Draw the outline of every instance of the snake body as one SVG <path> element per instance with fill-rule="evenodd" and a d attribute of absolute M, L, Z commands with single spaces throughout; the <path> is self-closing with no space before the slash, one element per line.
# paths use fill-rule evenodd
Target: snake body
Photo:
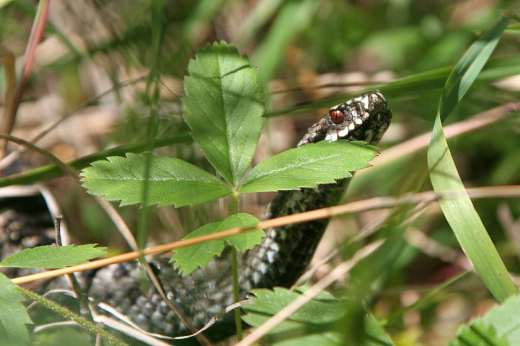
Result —
<path fill-rule="evenodd" d="M 327 226 L 329 220 L 318 220 L 301 224 L 267 229 L 261 244 L 239 256 L 239 274 L 240 298 L 244 299 L 247 293 L 253 288 L 271 288 L 275 286 L 291 287 L 308 265 Z M 140 282 L 142 277 L 135 262 L 109 266 L 84 277 L 89 296 L 114 307 L 146 331 L 170 336 L 191 334 L 190 330 L 184 325 L 153 287 L 142 289 Z M 152 263 L 169 299 L 194 327 L 201 328 L 213 317 L 234 302 L 230 250 L 218 258 L 214 258 L 205 269 L 198 269 L 185 278 L 179 276 L 167 259 L 160 259 Z M 377 144 L 390 124 L 392 115 L 384 96 L 378 91 L 363 94 L 330 108 L 329 112 L 307 131 L 298 146 L 311 144 L 323 140 L 334 141 L 340 139 L 365 141 L 371 144 Z M 351 178 L 339 180 L 334 184 L 323 185 L 313 188 L 278 192 L 269 207 L 265 218 L 275 218 L 330 206 L 338 204 Z M 205 332 L 210 340 L 217 341 L 234 334 L 234 317 L 228 314 Z"/>

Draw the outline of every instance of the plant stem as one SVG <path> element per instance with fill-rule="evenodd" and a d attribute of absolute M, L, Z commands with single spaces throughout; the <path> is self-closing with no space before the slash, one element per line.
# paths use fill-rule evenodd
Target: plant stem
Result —
<path fill-rule="evenodd" d="M 82 289 L 77 280 L 74 273 L 66 274 L 70 282 L 79 304 L 81 317 L 82 317 L 91 322 L 93 321 L 92 314 L 90 310 L 88 297 Z M 61 214 L 57 214 L 54 216 L 55 220 L 55 234 L 56 246 L 62 246 L 61 233 L 61 221 L 63 217 Z"/>
<path fill-rule="evenodd" d="M 234 192 L 229 196 L 231 196 L 232 204 L 232 214 L 237 215 L 238 213 L 238 197 L 240 193 L 238 192 Z"/>
<path fill-rule="evenodd" d="M 233 279 L 233 283 L 234 301 L 236 304 L 239 300 L 238 272 L 237 251 L 235 247 L 236 246 L 232 246 L 232 261 Z M 237 340 L 240 341 L 242 340 L 242 328 L 241 324 L 240 307 L 235 310 L 235 315 L 237 335 Z M 231 194 L 232 206 L 232 212 L 235 216 L 238 214 L 238 199 L 239 193 L 235 192 Z"/>
<path fill-rule="evenodd" d="M 94 333 L 99 335 L 107 341 L 112 345 L 125 346 L 129 345 L 117 338 L 111 334 L 99 328 L 93 323 L 83 318 L 64 307 L 59 305 L 53 301 L 43 297 L 33 292 L 17 286 L 17 290 L 26 297 L 63 316 L 64 318 L 69 319 L 77 323 L 83 327 L 90 332 Z"/>

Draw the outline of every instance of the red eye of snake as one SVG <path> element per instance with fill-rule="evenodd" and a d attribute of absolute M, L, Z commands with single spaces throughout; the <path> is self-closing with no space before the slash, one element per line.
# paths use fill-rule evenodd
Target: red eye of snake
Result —
<path fill-rule="evenodd" d="M 344 116 L 343 112 L 339 111 L 332 111 L 330 114 L 331 119 L 334 123 L 339 124 L 344 120 Z"/>

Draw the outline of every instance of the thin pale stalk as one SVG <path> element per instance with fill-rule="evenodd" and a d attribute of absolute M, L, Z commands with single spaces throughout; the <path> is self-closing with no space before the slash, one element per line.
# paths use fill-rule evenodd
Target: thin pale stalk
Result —
<path fill-rule="evenodd" d="M 22 284 L 44 279 L 56 277 L 70 273 L 94 269 L 113 264 L 137 259 L 142 256 L 164 253 L 172 250 L 213 240 L 221 239 L 259 228 L 264 229 L 312 221 L 350 213 L 357 213 L 377 209 L 394 207 L 399 205 L 423 203 L 436 201 L 441 198 L 452 197 L 457 197 L 457 194 L 448 193 L 438 194 L 432 191 L 422 193 L 408 194 L 398 198 L 386 197 L 378 197 L 345 204 L 277 218 L 263 221 L 254 226 L 241 228 L 237 227 L 211 234 L 173 242 L 152 247 L 139 251 L 135 251 L 78 265 L 20 277 L 11 280 L 16 284 Z M 505 186 L 470 188 L 466 190 L 469 196 L 475 198 L 520 197 L 520 185 L 513 186 Z"/>
<path fill-rule="evenodd" d="M 76 275 L 72 273 L 67 275 L 77 299 L 78 299 L 80 310 L 80 316 L 91 322 L 93 321 L 93 319 L 89 306 L 88 296 L 85 294 L 75 276 Z M 55 222 L 55 234 L 56 246 L 62 246 L 61 233 L 61 221 L 63 217 L 61 214 L 57 214 L 54 216 Z"/>

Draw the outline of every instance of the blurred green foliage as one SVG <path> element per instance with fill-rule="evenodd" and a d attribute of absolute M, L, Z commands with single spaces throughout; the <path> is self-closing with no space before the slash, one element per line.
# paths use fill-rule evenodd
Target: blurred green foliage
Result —
<path fill-rule="evenodd" d="M 188 62 L 205 43 L 222 40 L 236 44 L 240 52 L 248 54 L 264 85 L 271 112 L 285 108 L 300 111 L 290 115 L 291 128 L 277 128 L 276 122 L 285 118 L 275 116 L 265 129 L 268 152 L 278 151 L 276 131 L 294 131 L 298 134 L 288 146 L 293 146 L 302 132 L 334 103 L 325 98 L 352 93 L 344 84 L 358 82 L 377 84 L 422 73 L 436 73 L 435 69 L 453 66 L 473 42 L 499 18 L 503 9 L 520 10 L 520 2 L 513 0 L 482 1 L 340 0 L 236 0 L 164 1 L 160 19 L 162 35 L 159 58 L 155 60 L 153 39 L 152 0 L 129 1 L 109 0 L 55 2 L 44 40 L 59 38 L 66 49 L 35 67 L 24 101 L 30 103 L 51 94 L 60 96 L 70 111 L 106 89 L 91 87 L 103 79 L 112 87 L 133 78 L 145 76 L 153 69 L 160 71 L 160 78 L 170 89 L 162 88 L 157 104 L 159 111 L 158 138 L 187 132 L 179 100 L 183 93 L 180 81 L 187 72 Z M 520 124 L 517 112 L 486 127 L 448 140 L 457 168 L 466 186 L 520 185 Z M 454 337 L 458 322 L 469 319 L 480 302 L 490 297 L 480 281 L 474 277 L 449 287 L 455 292 L 434 299 L 419 310 L 419 322 L 407 315 L 386 328 L 396 340 L 412 340 L 411 344 L 437 345 Z M 373 299 L 367 305 L 375 315 L 385 316 L 406 305 L 404 295 L 412 284 L 420 292 L 451 277 L 459 268 L 415 249 L 397 237 L 399 253 L 392 253 L 392 263 L 380 263 L 385 279 L 375 282 Z M 381 146 L 385 149 L 432 130 L 443 83 L 410 90 L 395 84 L 387 99 L 394 113 L 393 124 Z M 148 96 L 145 92 L 145 80 L 109 93 L 109 99 L 96 100 L 88 105 L 117 109 L 118 119 L 109 135 L 92 135 L 100 150 L 117 145 L 146 141 L 150 113 Z M 397 195 L 431 189 L 424 149 L 374 171 L 378 173 L 353 182 L 350 200 L 373 196 Z M 229 208 L 227 200 L 202 206 L 182 208 L 181 212 L 153 210 L 150 215 L 151 235 L 160 240 L 175 238 L 226 215 Z M 475 207 L 511 274 L 520 274 L 520 254 L 506 231 L 508 226 L 498 208 L 504 205 L 513 220 L 520 218 L 520 199 L 490 199 L 475 201 Z M 474 84 L 447 123 L 454 124 L 519 98 L 520 83 L 496 84 L 498 77 Z M 27 0 L 0 1 L 0 47 L 15 52 L 20 64 L 35 12 L 35 2 Z M 106 241 L 106 232 L 92 232 L 106 216 L 79 192 L 65 187 L 60 191 L 66 214 L 75 219 L 74 229 L 84 241 Z M 460 251 L 452 232 L 440 210 L 430 210 L 409 224 L 426 233 L 431 240 Z M 162 153 L 188 161 L 204 169 L 211 169 L 195 146 L 184 143 L 158 149 Z M 492 58 L 519 58 L 518 31 L 509 30 L 504 34 Z M 466 303 L 451 323 L 455 328 L 441 332 L 444 307 L 453 298 Z M 409 210 L 399 212 L 380 232 L 401 232 L 400 220 L 409 217 Z M 380 215 L 350 215 L 342 219 L 360 227 Z M 268 201 L 261 196 L 255 200 L 246 200 L 241 208 L 253 210 Z M 136 222 L 136 210 L 126 209 L 126 218 L 132 227 Z M 513 59 L 503 77 L 516 74 Z M 4 69 L 0 73 L 0 91 L 4 89 Z M 316 88 L 322 84 L 334 84 L 326 88 Z"/>

